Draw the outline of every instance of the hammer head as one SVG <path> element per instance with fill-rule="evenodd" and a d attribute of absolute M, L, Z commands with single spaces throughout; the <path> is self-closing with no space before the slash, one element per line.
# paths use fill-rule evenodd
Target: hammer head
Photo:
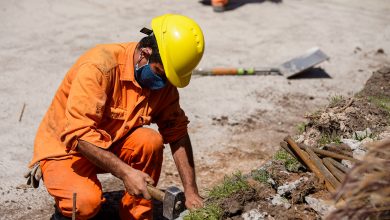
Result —
<path fill-rule="evenodd" d="M 168 219 L 171 220 L 175 219 L 175 218 L 179 217 L 180 213 L 184 211 L 185 209 L 185 197 L 183 192 L 178 188 L 174 186 L 166 188 L 163 204 L 163 216 Z"/>

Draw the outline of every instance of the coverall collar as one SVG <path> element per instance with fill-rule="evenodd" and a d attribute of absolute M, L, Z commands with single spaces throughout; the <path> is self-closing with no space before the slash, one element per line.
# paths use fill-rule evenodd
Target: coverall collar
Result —
<path fill-rule="evenodd" d="M 134 55 L 137 44 L 138 43 L 132 43 L 127 46 L 124 54 L 120 57 L 121 61 L 121 63 L 125 63 L 123 70 L 120 75 L 120 80 L 125 81 L 130 81 L 137 85 L 134 75 L 134 64 L 133 55 Z"/>

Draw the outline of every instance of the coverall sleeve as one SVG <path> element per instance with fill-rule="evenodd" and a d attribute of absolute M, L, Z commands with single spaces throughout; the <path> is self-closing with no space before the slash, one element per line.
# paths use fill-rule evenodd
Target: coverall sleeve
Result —
<path fill-rule="evenodd" d="M 171 143 L 176 141 L 183 137 L 187 134 L 187 126 L 189 121 L 185 113 L 180 106 L 179 101 L 179 94 L 177 88 L 172 86 L 169 90 L 158 114 L 156 118 L 156 122 L 159 128 L 159 131 L 162 136 L 165 143 Z"/>
<path fill-rule="evenodd" d="M 79 69 L 76 76 L 73 81 L 70 90 L 65 112 L 66 120 L 66 124 L 64 132 L 61 135 L 61 141 L 65 144 L 67 151 L 74 151 L 78 143 L 79 138 L 106 150 L 112 143 L 111 136 L 105 131 L 101 129 L 98 129 L 98 125 L 102 118 L 107 98 L 108 85 L 108 81 L 99 69 L 93 65 L 89 64 L 84 64 Z"/>

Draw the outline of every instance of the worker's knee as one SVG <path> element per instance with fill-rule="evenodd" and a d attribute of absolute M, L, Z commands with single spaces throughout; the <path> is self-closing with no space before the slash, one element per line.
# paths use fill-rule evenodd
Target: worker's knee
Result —
<path fill-rule="evenodd" d="M 145 153 L 149 154 L 153 154 L 162 152 L 163 148 L 163 140 L 161 135 L 157 132 L 151 129 L 148 129 L 146 132 L 146 138 L 143 139 L 144 151 L 146 151 Z"/>
<path fill-rule="evenodd" d="M 76 198 L 76 209 L 77 219 L 87 219 L 91 218 L 97 214 L 100 209 L 102 201 L 102 192 L 98 193 L 89 191 L 85 191 L 83 192 L 78 192 Z M 73 199 L 71 200 L 63 200 L 58 203 L 59 209 L 60 209 L 62 214 L 66 216 L 71 217 L 72 216 L 73 204 Z"/>
<path fill-rule="evenodd" d="M 152 129 L 148 128 L 138 128 L 132 135 L 132 140 L 130 144 L 131 145 L 135 144 L 134 145 L 135 149 L 133 150 L 140 152 L 146 156 L 157 156 L 163 153 L 163 139 L 161 135 L 156 131 Z"/>
<path fill-rule="evenodd" d="M 97 213 L 100 209 L 102 201 L 102 196 L 100 192 L 100 194 L 94 193 L 84 193 L 79 197 L 81 198 L 77 198 L 77 204 L 76 206 L 78 211 L 78 215 L 81 217 L 88 219 L 92 217 L 97 214 Z"/>
<path fill-rule="evenodd" d="M 129 136 L 121 146 L 119 154 L 119 158 L 126 163 L 134 165 L 136 164 L 140 165 L 139 169 L 143 169 L 142 167 L 148 163 L 148 161 L 154 161 L 154 164 L 159 164 L 159 161 L 162 161 L 164 144 L 163 146 L 163 139 L 161 135 L 156 131 L 152 129 L 148 128 L 138 128 Z"/>

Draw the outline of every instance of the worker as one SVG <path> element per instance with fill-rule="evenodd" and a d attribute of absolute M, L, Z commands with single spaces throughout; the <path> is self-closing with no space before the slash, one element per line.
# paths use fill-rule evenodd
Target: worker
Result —
<path fill-rule="evenodd" d="M 226 7 L 228 3 L 228 0 L 211 0 L 211 2 L 213 9 L 214 12 L 221 12 L 225 11 Z"/>
<path fill-rule="evenodd" d="M 51 219 L 66 219 L 72 216 L 73 201 L 72 194 L 77 192 L 76 213 L 77 219 L 88 219 L 96 215 L 104 201 L 101 184 L 96 175 L 100 173 L 110 173 L 122 180 L 126 191 L 121 201 L 119 214 L 122 219 L 152 219 L 151 197 L 147 189 L 147 184 L 157 186 L 162 166 L 164 143 L 169 143 L 175 163 L 182 181 L 186 200 L 185 204 L 188 209 L 200 208 L 204 203 L 198 192 L 195 175 L 192 147 L 187 130 L 188 119 L 179 104 L 178 88 L 183 88 L 189 84 L 192 71 L 201 60 L 204 50 L 204 40 L 202 31 L 195 21 L 185 16 L 172 14 L 165 14 L 151 20 L 151 29 L 142 29 L 149 35 L 137 42 L 99 45 L 83 54 L 68 72 L 59 87 L 50 106 L 39 127 L 35 138 L 33 158 L 29 165 L 32 170 L 27 176 L 36 183 L 42 173 L 44 183 L 49 194 L 54 197 L 57 211 Z M 159 132 L 143 126 L 156 122 Z"/>

